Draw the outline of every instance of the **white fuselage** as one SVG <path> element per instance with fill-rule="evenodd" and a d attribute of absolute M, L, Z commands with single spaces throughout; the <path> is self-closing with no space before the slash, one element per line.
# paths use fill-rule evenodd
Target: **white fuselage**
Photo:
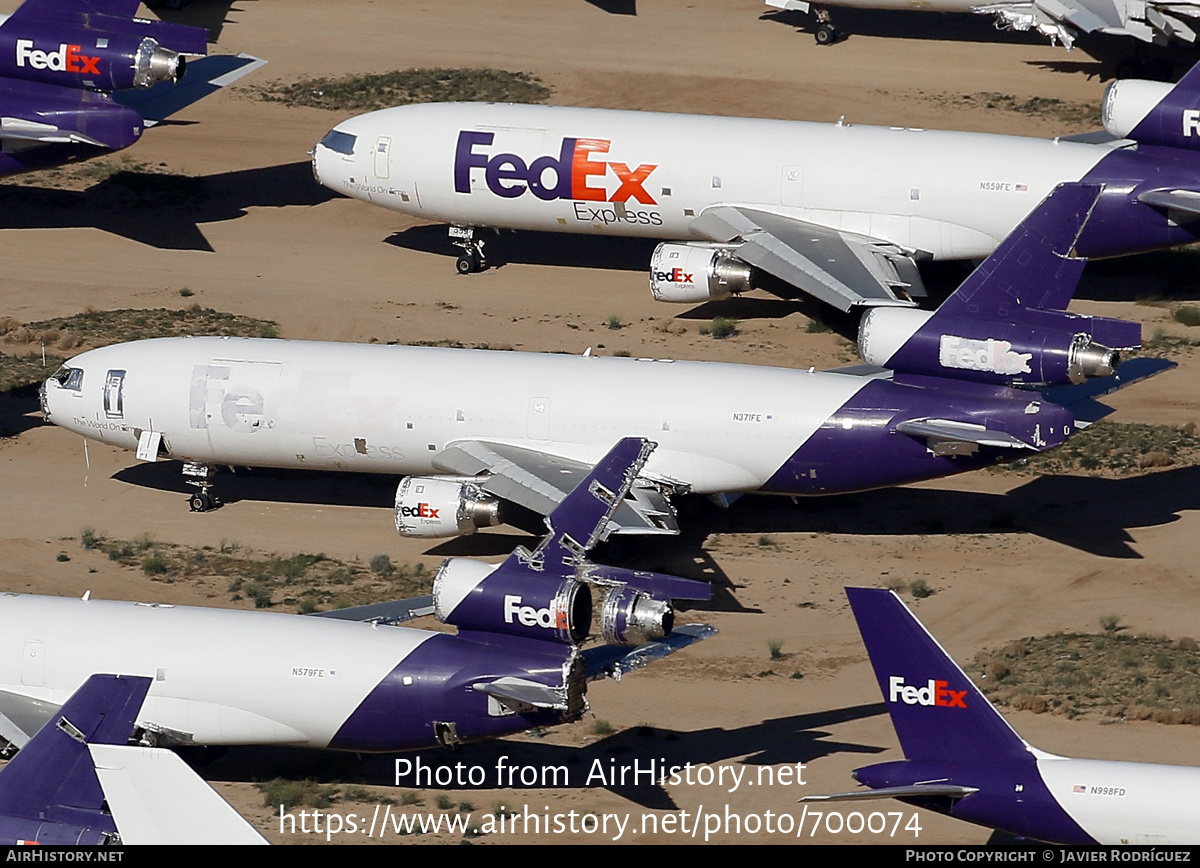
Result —
<path fill-rule="evenodd" d="M 473 226 L 698 240 L 688 227 L 707 209 L 720 205 L 743 206 L 889 243 L 939 259 L 984 258 L 1059 182 L 1080 180 L 1111 150 L 1107 146 L 976 133 L 578 108 L 482 103 L 447 103 L 404 106 L 365 114 L 341 123 L 312 153 L 317 179 L 340 193 L 430 220 Z"/>
<path fill-rule="evenodd" d="M 411 629 L 291 615 L 98 600 L 84 600 L 0 593 L 0 709 L 11 715 L 12 695 L 59 706 L 94 672 L 116 672 L 154 678 L 138 721 L 149 730 L 192 739 L 198 744 L 283 744 L 326 747 L 343 723 L 393 668 L 436 633 Z"/>
<path fill-rule="evenodd" d="M 843 374 L 700 362 L 236 338 L 178 338 L 134 342 L 88 351 L 67 363 L 83 373 L 76 389 L 49 380 L 44 397 L 48 417 L 61 427 L 132 450 L 143 431 L 158 431 L 170 457 L 213 464 L 405 474 L 439 473 L 434 458 L 455 441 L 478 440 L 522 447 L 592 465 L 623 437 L 642 436 L 659 443 L 642 475 L 699 493 L 751 491 L 762 487 L 786 460 L 870 380 Z"/>
<path fill-rule="evenodd" d="M 1183 766 L 1057 757 L 1038 753 L 1037 769 L 1049 792 L 1069 816 L 1097 843 L 1108 845 L 1130 844 L 1135 845 L 1200 844 L 1200 768 Z"/>

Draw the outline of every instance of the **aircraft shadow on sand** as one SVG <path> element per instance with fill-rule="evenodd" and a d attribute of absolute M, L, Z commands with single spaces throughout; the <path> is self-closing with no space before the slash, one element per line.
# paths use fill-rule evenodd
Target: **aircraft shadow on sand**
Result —
<path fill-rule="evenodd" d="M 36 393 L 36 387 L 25 387 L 7 392 L 0 393 L 0 437 L 12 437 L 45 424 L 40 414 L 40 408 Z M 47 371 L 47 376 L 54 372 L 52 368 Z"/>
<path fill-rule="evenodd" d="M 686 732 L 647 726 L 633 727 L 581 747 L 524 742 L 494 741 L 465 745 L 452 752 L 442 749 L 383 756 L 356 757 L 344 754 L 285 748 L 233 748 L 201 772 L 208 781 L 259 781 L 281 776 L 310 779 L 319 783 L 352 781 L 361 785 L 397 787 L 395 761 L 406 758 L 436 771 L 439 767 L 477 766 L 488 775 L 482 786 L 439 785 L 435 788 L 465 796 L 475 789 L 498 788 L 495 769 L 502 756 L 509 766 L 538 769 L 564 766 L 567 770 L 567 786 L 536 786 L 529 789 L 582 790 L 598 786 L 598 778 L 587 784 L 590 771 L 629 767 L 626 787 L 605 782 L 605 788 L 647 809 L 670 810 L 678 807 L 665 788 L 642 777 L 636 786 L 629 785 L 634 759 L 645 769 L 651 758 L 667 766 L 739 764 L 745 768 L 743 781 L 752 780 L 758 786 L 756 766 L 806 763 L 835 754 L 878 755 L 887 747 L 835 741 L 825 727 L 886 714 L 884 703 L 873 703 L 821 712 L 778 718 L 735 729 L 710 728 Z M 418 786 L 399 781 L 399 787 Z"/>
<path fill-rule="evenodd" d="M 499 268 L 506 264 L 548 265 L 595 269 L 621 270 L 648 273 L 651 256 L 658 241 L 653 239 L 606 237 L 525 230 L 508 230 L 498 233 L 482 232 L 489 268 Z M 409 250 L 444 255 L 447 269 L 453 269 L 458 250 L 449 241 L 446 224 L 416 226 L 396 233 L 386 239 L 386 243 Z"/>
<path fill-rule="evenodd" d="M 637 16 L 636 0 L 586 0 L 586 2 L 609 14 L 618 15 Z"/>
<path fill-rule="evenodd" d="M 314 182 L 308 160 L 294 163 L 195 177 L 122 170 L 82 191 L 32 187 L 17 183 L 0 184 L 0 229 L 96 228 L 157 248 L 213 252 L 199 225 L 243 218 L 250 207 L 314 206 L 337 196 Z"/>
<path fill-rule="evenodd" d="M 234 0 L 192 0 L 185 9 L 174 10 L 161 6 L 153 10 L 156 15 L 163 20 L 186 25 L 205 28 L 208 32 L 209 42 L 217 43 L 225 25 L 237 26 L 238 22 L 230 17 L 233 12 L 243 13 L 243 9 L 234 7 Z M 255 2 L 255 0 L 240 0 L 240 3 Z"/>
<path fill-rule="evenodd" d="M 683 533 L 677 537 L 657 537 L 642 544 L 632 560 L 639 567 L 702 580 L 713 580 L 716 567 L 701 548 L 709 533 L 818 533 L 916 535 L 1027 533 L 1103 557 L 1141 559 L 1129 529 L 1160 526 L 1178 521 L 1184 511 L 1200 510 L 1200 467 L 1188 466 L 1123 478 L 1049 475 L 1034 477 L 1005 494 L 900 487 L 853 494 L 791 499 L 747 494 L 727 510 L 701 507 L 697 515 L 682 515 Z M 224 502 L 255 501 L 392 508 L 396 477 L 380 475 L 259 470 L 220 475 L 217 489 Z M 134 464 L 115 473 L 114 479 L 144 488 L 190 493 L 177 462 Z M 464 541 L 450 540 L 435 543 L 430 554 L 498 554 L 510 551 L 519 538 L 484 532 Z M 531 540 L 541 531 L 528 527 Z"/>

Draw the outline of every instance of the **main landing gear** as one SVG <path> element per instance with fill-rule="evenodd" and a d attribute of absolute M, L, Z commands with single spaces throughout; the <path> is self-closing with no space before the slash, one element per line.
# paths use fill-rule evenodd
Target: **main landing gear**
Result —
<path fill-rule="evenodd" d="M 188 497 L 188 504 L 191 512 L 206 512 L 219 507 L 221 503 L 212 491 L 212 479 L 215 475 L 216 468 L 206 464 L 184 463 L 182 471 L 188 484 L 196 487 L 199 490 Z"/>
<path fill-rule="evenodd" d="M 462 226 L 450 225 L 449 234 L 452 243 L 461 248 L 463 252 L 458 257 L 456 263 L 457 272 L 464 275 L 479 272 L 488 266 L 483 251 L 484 241 L 475 237 L 475 228 L 470 226 Z"/>
<path fill-rule="evenodd" d="M 841 35 L 833 24 L 831 15 L 825 5 L 814 4 L 815 15 L 818 23 L 814 36 L 817 45 L 831 45 L 838 41 Z"/>

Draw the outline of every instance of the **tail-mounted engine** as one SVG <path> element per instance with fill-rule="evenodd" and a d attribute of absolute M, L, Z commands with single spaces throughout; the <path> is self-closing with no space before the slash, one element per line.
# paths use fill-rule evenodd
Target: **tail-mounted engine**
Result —
<path fill-rule="evenodd" d="M 658 245 L 652 256 L 650 268 L 650 288 L 654 300 L 677 303 L 693 303 L 722 299 L 751 289 L 751 266 L 737 259 L 729 248 L 707 244 L 685 244 L 666 242 Z"/>
<path fill-rule="evenodd" d="M 1173 146 L 1184 144 L 1180 138 L 1188 136 L 1181 111 L 1165 112 L 1159 107 L 1174 88 L 1174 84 L 1134 79 L 1113 81 L 1106 89 L 1102 104 L 1102 119 L 1106 132 L 1118 138 L 1128 138 L 1137 129 L 1135 138 L 1140 142 Z"/>
<path fill-rule="evenodd" d="M 449 558 L 440 567 L 435 577 L 433 591 L 435 614 L 440 621 L 467 629 L 577 645 L 588 637 L 592 618 L 592 595 L 588 585 L 574 578 L 530 577 L 527 573 L 515 574 L 473 559 Z"/>
<path fill-rule="evenodd" d="M 402 479 L 397 489 L 395 500 L 395 524 L 401 536 L 424 538 L 442 538 L 473 534 L 477 528 L 496 526 L 502 522 L 500 501 L 471 482 L 446 478 L 413 476 Z"/>
<path fill-rule="evenodd" d="M 638 646 L 653 640 L 664 638 L 670 634 L 674 623 L 673 608 L 669 601 L 660 600 L 628 587 L 611 588 L 606 595 L 601 610 L 601 634 L 607 644 L 631 646 Z"/>
<path fill-rule="evenodd" d="M 1052 386 L 1083 383 L 1087 378 L 1112 376 L 1120 361 L 1120 350 L 1140 347 L 1140 324 L 1120 320 L 1072 315 L 1061 311 L 1021 310 L 1019 323 L 947 317 L 921 310 L 879 307 L 864 314 L 859 331 L 859 350 L 864 361 L 901 373 L 918 374 L 1009 385 Z"/>

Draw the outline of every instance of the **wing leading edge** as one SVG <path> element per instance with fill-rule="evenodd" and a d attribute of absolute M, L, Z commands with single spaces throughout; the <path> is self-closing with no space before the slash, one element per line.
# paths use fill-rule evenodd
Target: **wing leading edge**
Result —
<path fill-rule="evenodd" d="M 689 227 L 694 234 L 724 244 L 736 244 L 736 257 L 843 311 L 859 306 L 911 306 L 914 298 L 924 297 L 926 292 L 912 254 L 888 243 L 762 211 L 732 206 L 718 206 L 704 211 Z"/>

